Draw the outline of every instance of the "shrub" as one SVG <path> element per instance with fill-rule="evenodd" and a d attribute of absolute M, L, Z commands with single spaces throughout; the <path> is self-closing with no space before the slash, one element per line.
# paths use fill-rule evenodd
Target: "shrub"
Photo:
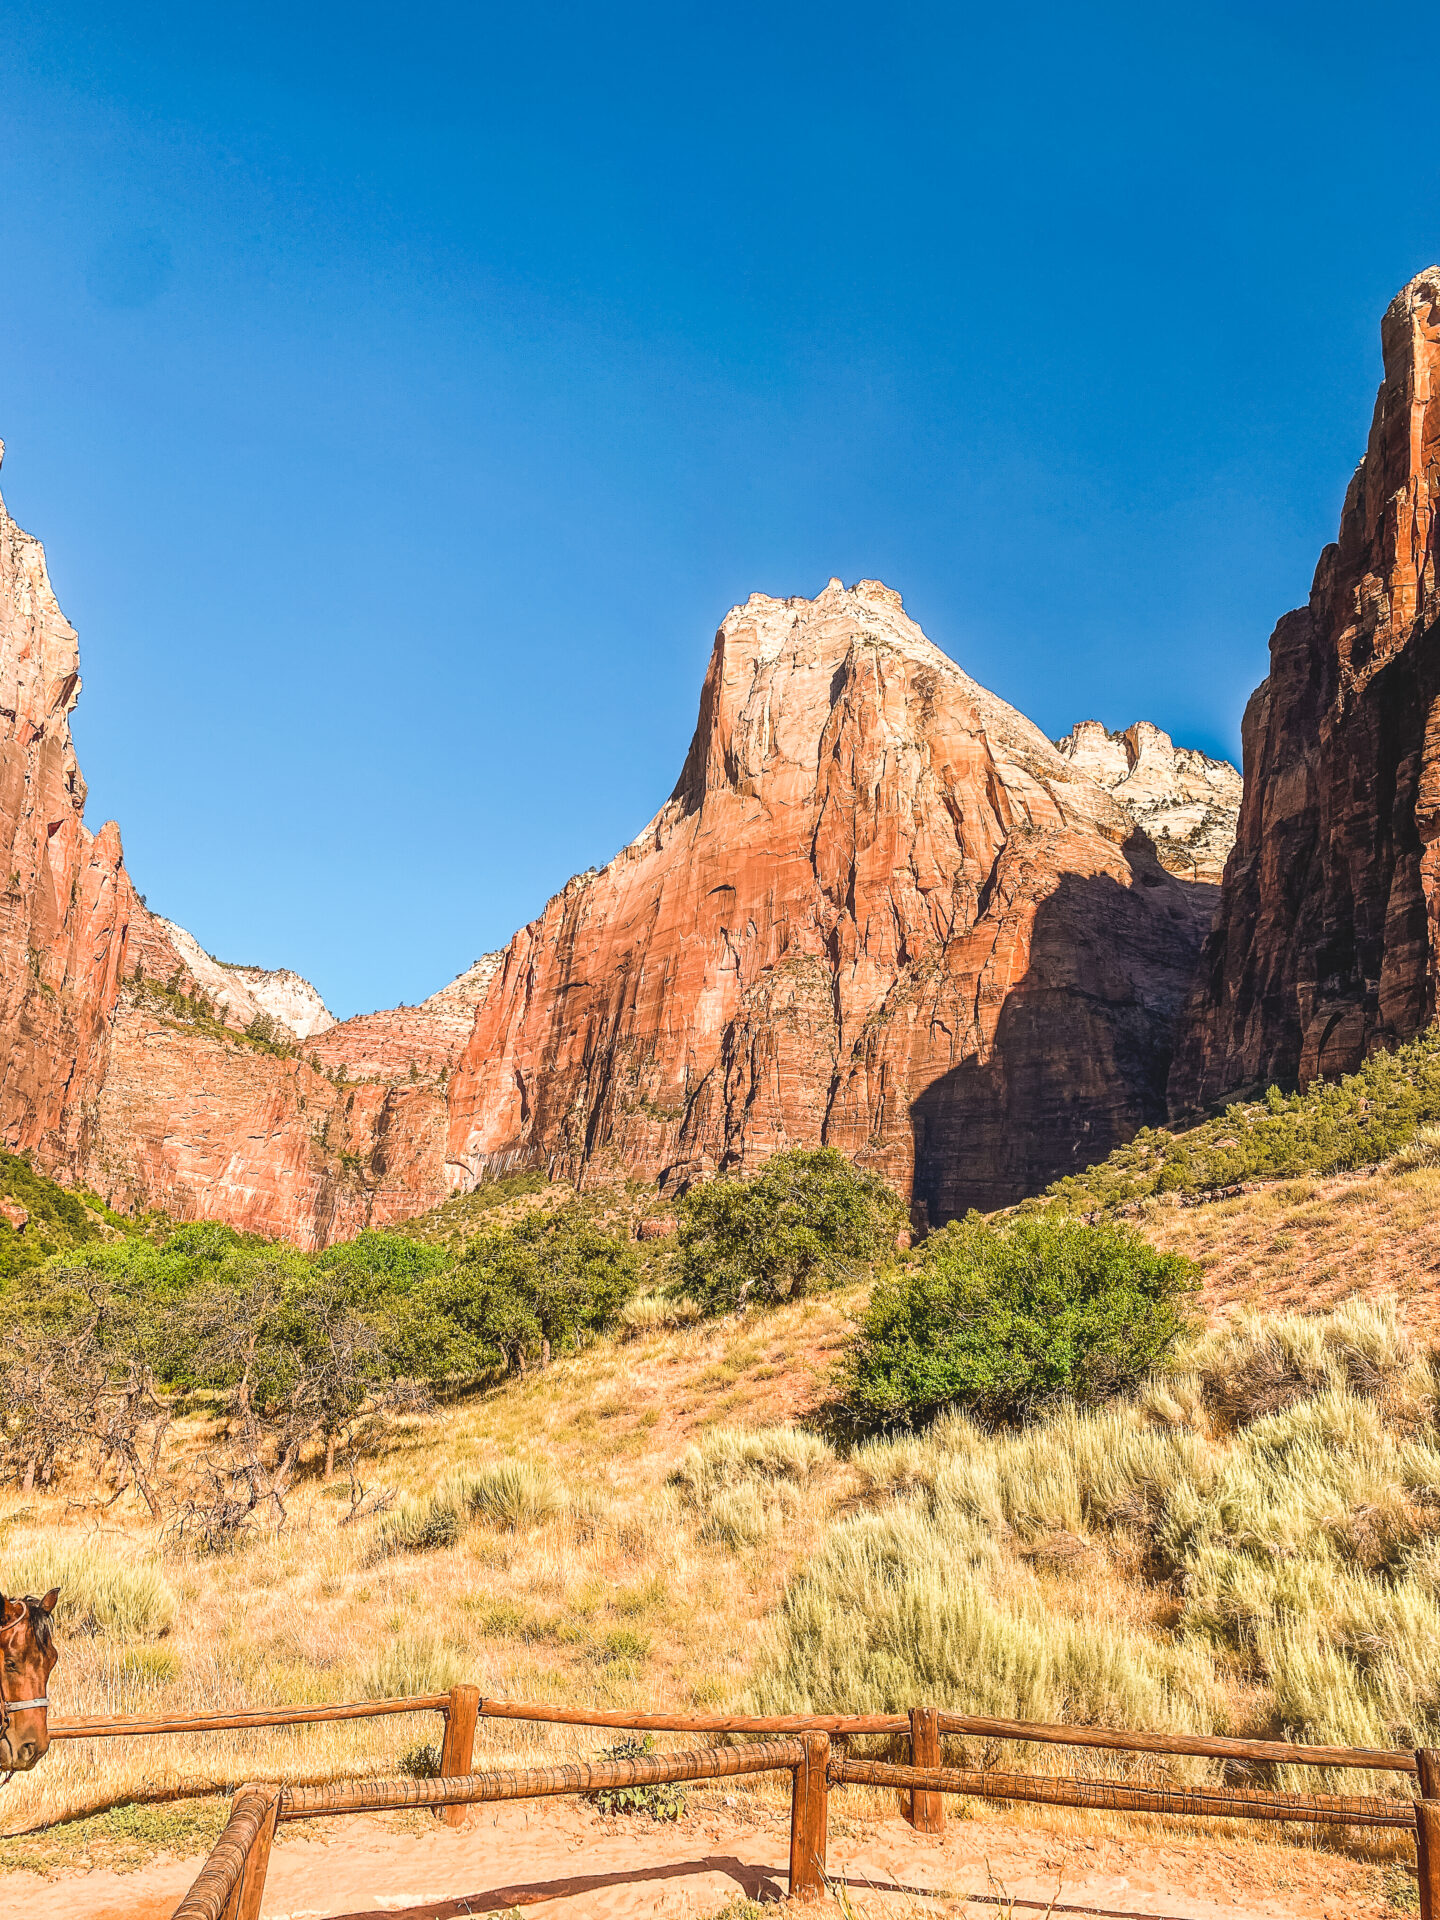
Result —
<path fill-rule="evenodd" d="M 996 1591 L 1001 1549 L 988 1528 L 950 1514 L 931 1518 L 904 1506 L 888 1513 L 844 1520 L 833 1528 L 823 1548 L 789 1585 L 757 1676 L 753 1702 L 759 1712 L 901 1711 L 918 1701 L 936 1700 L 957 1711 L 1004 1717 L 1189 1731 L 1223 1724 L 1223 1692 L 1202 1649 L 1167 1648 L 1114 1634 L 1113 1624 L 1069 1619 L 1055 1613 L 1040 1590 Z"/>
<path fill-rule="evenodd" d="M 453 1649 L 434 1633 L 421 1630 L 401 1637 L 374 1655 L 361 1670 L 357 1680 L 363 1698 L 372 1700 L 448 1692 L 462 1677 L 459 1661 Z"/>
<path fill-rule="evenodd" d="M 691 1189 L 679 1207 L 677 1289 L 713 1313 L 798 1297 L 822 1283 L 835 1281 L 891 1249 L 906 1214 L 897 1196 L 877 1177 L 856 1167 L 832 1148 L 814 1151 L 794 1150 L 776 1155 L 751 1179 L 717 1179 Z"/>
<path fill-rule="evenodd" d="M 1205 1412 L 1222 1427 L 1240 1427 L 1334 1388 L 1343 1389 L 1383 1405 L 1391 1415 L 1423 1426 L 1434 1416 L 1435 1383 L 1427 1357 L 1418 1351 L 1393 1299 L 1356 1300 L 1327 1315 L 1289 1314 L 1269 1317 L 1245 1313 L 1201 1339 L 1188 1358 Z M 1174 1381 L 1174 1390 L 1185 1391 L 1181 1380 Z"/>
<path fill-rule="evenodd" d="M 878 1281 L 838 1376 L 843 1404 L 858 1427 L 873 1428 L 912 1423 L 950 1405 L 969 1407 L 988 1419 L 1016 1417 L 1062 1395 L 1090 1402 L 1132 1387 L 1171 1350 L 1186 1324 L 1182 1305 L 1197 1284 L 1195 1265 L 1179 1255 L 1158 1252 L 1128 1227 L 1084 1224 L 1057 1213 L 1043 1213 L 993 1225 L 974 1214 L 929 1238 L 916 1265 Z"/>
<path fill-rule="evenodd" d="M 61 1589 L 55 1617 L 58 1628 L 68 1633 L 129 1639 L 158 1638 L 169 1632 L 178 1616 L 178 1603 L 171 1587 L 156 1566 L 143 1562 L 137 1565 L 121 1560 L 103 1548 L 89 1543 L 70 1547 L 6 1548 L 4 1578 L 6 1590 L 42 1594 L 54 1587 Z"/>
<path fill-rule="evenodd" d="M 460 1512 L 476 1520 L 513 1531 L 543 1523 L 561 1513 L 565 1503 L 561 1489 L 548 1469 L 517 1460 L 506 1460 L 460 1475 L 450 1484 L 449 1495 Z"/>
<path fill-rule="evenodd" d="M 397 1768 L 402 1775 L 417 1779 L 427 1779 L 439 1777 L 442 1763 L 442 1748 L 438 1742 L 424 1742 L 413 1745 L 400 1755 Z"/>
<path fill-rule="evenodd" d="M 646 1814 L 656 1821 L 671 1822 L 683 1819 L 687 1810 L 687 1797 L 682 1785 L 674 1782 L 601 1789 L 585 1797 L 604 1814 Z M 636 1759 L 652 1753 L 653 1737 L 647 1734 L 641 1737 L 626 1739 L 602 1750 L 600 1759 L 608 1761 Z"/>
<path fill-rule="evenodd" d="M 653 1332 L 678 1330 L 695 1324 L 702 1317 L 699 1303 L 687 1297 L 670 1297 L 663 1294 L 650 1293 L 636 1297 L 628 1302 L 618 1316 L 623 1338 L 636 1339 Z"/>
<path fill-rule="evenodd" d="M 1252 1179 L 1331 1173 L 1376 1164 L 1417 1139 L 1417 1154 L 1404 1165 L 1433 1166 L 1432 1148 L 1416 1134 L 1427 1123 L 1440 1122 L 1440 1031 L 1433 1027 L 1396 1051 L 1372 1055 L 1356 1073 L 1288 1095 L 1275 1086 L 1254 1101 L 1233 1103 L 1221 1115 L 1182 1132 L 1146 1128 L 1096 1166 L 1058 1182 L 1047 1191 L 1064 1208 L 1077 1214 L 1109 1209 L 1156 1193 L 1202 1194 Z"/>
<path fill-rule="evenodd" d="M 790 1425 L 752 1431 L 727 1427 L 712 1428 L 686 1450 L 667 1479 L 690 1505 L 704 1506 L 718 1494 L 755 1481 L 787 1481 L 800 1486 L 833 1460 L 832 1450 L 820 1437 Z"/>
<path fill-rule="evenodd" d="M 376 1535 L 376 1550 L 379 1557 L 433 1551 L 453 1546 L 461 1536 L 465 1520 L 454 1498 L 442 1495 L 420 1500 L 406 1500 L 382 1516 Z"/>

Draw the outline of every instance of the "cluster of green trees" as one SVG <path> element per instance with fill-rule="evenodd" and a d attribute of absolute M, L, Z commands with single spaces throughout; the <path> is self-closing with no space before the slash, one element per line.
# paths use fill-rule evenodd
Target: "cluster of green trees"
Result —
<path fill-rule="evenodd" d="M 676 1243 L 658 1255 L 638 1247 L 628 1226 L 581 1197 L 531 1207 L 503 1224 L 484 1215 L 460 1244 L 435 1244 L 414 1233 L 369 1232 L 315 1255 L 207 1223 L 100 1239 L 97 1217 L 69 1199 L 74 1242 L 47 1262 L 0 1278 L 0 1306 L 11 1335 L 0 1376 L 0 1469 L 27 1485 L 48 1479 L 59 1463 L 88 1457 L 98 1480 L 138 1491 L 158 1514 L 179 1500 L 214 1535 L 268 1501 L 279 1510 L 302 1457 L 323 1447 L 326 1472 L 368 1415 L 522 1375 L 613 1325 L 641 1286 L 690 1298 L 707 1314 L 760 1309 L 865 1275 L 876 1279 L 836 1382 L 844 1414 L 860 1430 L 915 1424 L 956 1403 L 1002 1421 L 1062 1395 L 1089 1401 L 1123 1389 L 1164 1358 L 1183 1328 L 1194 1269 L 1117 1224 L 1087 1225 L 1058 1207 L 990 1223 L 973 1214 L 907 1251 L 902 1203 L 877 1177 L 827 1150 L 778 1154 L 756 1177 L 719 1179 L 696 1187 L 679 1202 Z M 167 1426 L 189 1405 L 222 1414 L 228 1452 L 204 1462 L 203 1487 L 178 1495 L 163 1466 Z M 41 1200 L 50 1185 L 26 1173 Z"/>

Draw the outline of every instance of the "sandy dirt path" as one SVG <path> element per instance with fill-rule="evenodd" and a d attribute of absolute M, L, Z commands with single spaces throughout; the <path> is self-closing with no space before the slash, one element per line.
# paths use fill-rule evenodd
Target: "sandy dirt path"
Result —
<path fill-rule="evenodd" d="M 778 1816 L 727 1810 L 698 1812 L 675 1826 L 604 1818 L 576 1805 L 480 1809 L 457 1831 L 413 1815 L 361 1818 L 283 1830 L 271 1859 L 263 1920 L 449 1920 L 493 1914 L 627 1920 L 650 1915 L 702 1920 L 739 1894 L 768 1903 L 785 1896 L 788 1823 Z M 1330 1853 L 1246 1842 L 1084 1839 L 975 1819 L 952 1823 L 944 1838 L 923 1838 L 896 1819 L 833 1823 L 829 1870 L 848 1888 L 854 1912 L 868 1920 L 940 1914 L 999 1920 L 1013 1901 L 1013 1920 L 1044 1913 L 1124 1916 L 1159 1920 L 1385 1920 L 1395 1912 L 1379 1893 L 1376 1871 Z M 30 1920 L 167 1920 L 201 1865 L 199 1858 L 158 1862 L 128 1875 L 104 1870 L 49 1879 L 23 1872 L 0 1875 L 0 1913 Z"/>

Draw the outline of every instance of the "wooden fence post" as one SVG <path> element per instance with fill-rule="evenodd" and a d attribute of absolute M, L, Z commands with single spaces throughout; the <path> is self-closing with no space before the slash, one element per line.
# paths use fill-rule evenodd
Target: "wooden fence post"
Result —
<path fill-rule="evenodd" d="M 824 1897 L 828 1830 L 828 1771 L 830 1756 L 829 1734 L 808 1732 L 801 1736 L 805 1754 L 793 1774 L 789 1884 L 790 1899 L 798 1901 L 811 1901 Z"/>
<path fill-rule="evenodd" d="M 910 1729 L 911 1765 L 918 1768 L 937 1768 L 942 1764 L 938 1709 L 921 1707 L 910 1709 Z M 939 1793 L 911 1789 L 904 1815 L 918 1832 L 936 1834 L 943 1832 L 945 1824 L 943 1798 Z"/>
<path fill-rule="evenodd" d="M 1419 1796 L 1415 1806 L 1418 1883 L 1421 1920 L 1440 1920 L 1440 1752 L 1428 1749 L 1416 1750 Z"/>
<path fill-rule="evenodd" d="M 942 1764 L 939 1719 L 939 1711 L 933 1708 L 912 1708 L 910 1712 L 911 1765 L 920 1768 L 938 1768 Z M 934 1834 L 943 1832 L 945 1823 L 943 1796 L 937 1793 L 912 1791 L 908 1818 L 917 1831 Z"/>
<path fill-rule="evenodd" d="M 262 1793 L 267 1801 L 266 1808 L 246 1854 L 240 1875 L 222 1911 L 221 1920 L 260 1920 L 269 1857 L 280 1804 L 280 1790 L 248 1786 L 240 1789 L 242 1793 Z"/>
<path fill-rule="evenodd" d="M 452 1778 L 466 1775 L 472 1770 L 473 1748 L 480 1703 L 479 1689 L 471 1685 L 461 1684 L 450 1689 L 440 1769 L 441 1777 Z M 457 1828 L 463 1825 L 468 1809 L 461 1804 L 437 1809 L 437 1817 L 446 1824 Z"/>

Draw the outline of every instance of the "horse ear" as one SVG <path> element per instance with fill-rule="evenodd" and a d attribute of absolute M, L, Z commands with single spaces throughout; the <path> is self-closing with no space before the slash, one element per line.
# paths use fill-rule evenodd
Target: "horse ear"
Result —
<path fill-rule="evenodd" d="M 60 1589 L 56 1587 L 48 1591 L 40 1602 L 42 1610 L 48 1615 L 53 1613 L 58 1601 Z"/>

